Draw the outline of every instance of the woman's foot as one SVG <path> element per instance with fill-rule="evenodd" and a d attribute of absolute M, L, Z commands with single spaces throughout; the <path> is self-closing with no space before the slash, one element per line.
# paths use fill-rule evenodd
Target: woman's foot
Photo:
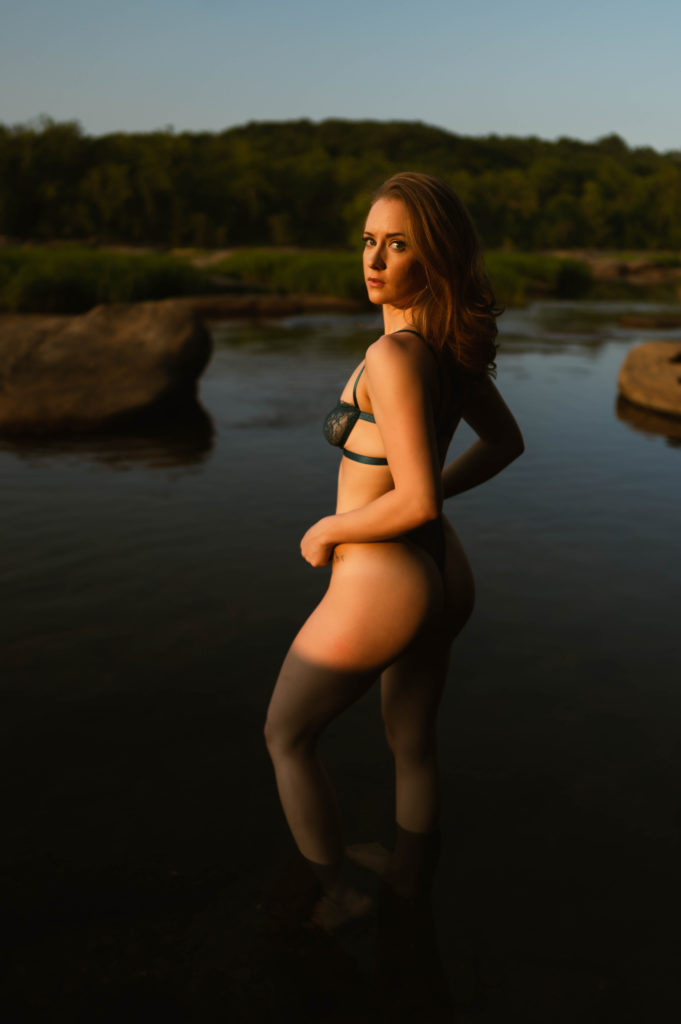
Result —
<path fill-rule="evenodd" d="M 333 891 L 326 892 L 317 903 L 312 914 L 311 923 L 315 926 L 325 931 L 333 931 L 350 922 L 363 917 L 370 913 L 374 906 L 374 901 L 367 893 L 362 893 L 351 886 L 339 884 Z"/>
<path fill-rule="evenodd" d="M 346 848 L 347 857 L 358 865 L 382 877 L 385 875 L 391 860 L 391 855 L 388 850 L 375 840 L 374 842 L 354 844 Z"/>

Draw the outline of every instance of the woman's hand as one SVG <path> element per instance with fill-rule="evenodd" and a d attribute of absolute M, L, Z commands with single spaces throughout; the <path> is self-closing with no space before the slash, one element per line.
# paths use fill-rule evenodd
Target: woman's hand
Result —
<path fill-rule="evenodd" d="M 324 517 L 308 529 L 301 541 L 300 547 L 302 555 L 308 563 L 314 567 L 320 567 L 326 565 L 330 561 L 335 543 L 329 536 L 329 526 L 334 517 Z"/>

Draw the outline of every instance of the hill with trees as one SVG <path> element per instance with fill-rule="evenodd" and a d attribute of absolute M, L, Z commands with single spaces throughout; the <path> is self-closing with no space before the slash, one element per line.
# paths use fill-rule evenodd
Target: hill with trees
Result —
<path fill-rule="evenodd" d="M 381 181 L 399 169 L 421 170 L 449 181 L 470 209 L 486 247 L 514 250 L 585 248 L 678 250 L 681 246 L 681 151 L 661 154 L 650 148 L 631 148 L 615 134 L 590 143 L 565 138 L 552 142 L 533 137 L 465 137 L 418 122 L 332 121 L 256 122 L 217 133 L 158 131 L 142 134 L 117 133 L 96 137 L 85 135 L 76 123 L 44 120 L 21 126 L 0 126 L 0 236 L 20 241 L 85 240 L 102 244 L 211 247 L 279 246 L 348 248 L 357 244 L 369 197 Z"/>

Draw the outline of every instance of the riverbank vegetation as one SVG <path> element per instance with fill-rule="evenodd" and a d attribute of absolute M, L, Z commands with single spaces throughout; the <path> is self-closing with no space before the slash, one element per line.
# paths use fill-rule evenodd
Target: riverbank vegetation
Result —
<path fill-rule="evenodd" d="M 594 293 L 593 286 L 622 290 L 637 259 L 656 274 L 681 264 L 681 152 L 660 154 L 649 148 L 631 149 L 615 135 L 590 144 L 564 138 L 552 143 L 535 138 L 464 137 L 419 123 L 351 121 L 253 123 L 219 133 L 175 133 L 171 130 L 142 134 L 85 135 L 77 124 L 42 120 L 28 125 L 0 128 L 0 242 L 0 310 L 36 312 L 81 312 L 100 302 L 129 301 L 230 291 L 321 295 L 366 302 L 359 261 L 362 222 L 373 190 L 387 176 L 405 166 L 447 179 L 471 209 L 487 252 L 487 266 L 500 303 L 515 306 L 537 296 L 572 298 Z"/>
<path fill-rule="evenodd" d="M 260 292 L 334 297 L 363 303 L 367 301 L 358 252 L 246 248 L 235 250 L 217 259 L 200 252 L 180 252 L 176 254 L 116 252 L 78 247 L 0 247 L 0 309 L 12 312 L 70 313 L 84 312 L 99 303 L 147 300 L 176 296 Z M 587 265 L 578 261 L 537 254 L 493 252 L 488 255 L 488 267 L 498 298 L 505 305 L 520 305 L 535 296 L 578 297 L 587 293 L 592 279 Z"/>
<path fill-rule="evenodd" d="M 250 249 L 233 253 L 212 267 L 246 286 L 250 285 L 276 292 L 334 295 L 366 302 L 366 293 L 358 253 L 266 250 Z M 576 298 L 586 294 L 591 284 L 591 274 L 587 265 L 576 260 L 537 254 L 490 252 L 485 260 L 496 294 L 503 305 L 520 305 L 537 295 L 549 295 L 562 298 Z"/>
<path fill-rule="evenodd" d="M 85 135 L 77 124 L 42 120 L 28 125 L 0 128 L 0 237 L 26 240 L 88 240 L 96 243 L 177 247 L 293 246 L 319 248 L 355 246 L 370 195 L 380 182 L 396 170 L 407 168 L 429 172 L 450 182 L 470 209 L 487 248 L 526 251 L 576 248 L 680 250 L 681 246 L 681 151 L 661 154 L 650 148 L 631 148 L 615 134 L 590 143 L 564 138 L 553 143 L 533 137 L 465 137 L 417 122 L 345 121 L 341 120 L 252 123 L 217 133 L 176 133 L 171 130 L 134 134 Z"/>
<path fill-rule="evenodd" d="M 86 311 L 99 303 L 149 300 L 215 291 L 215 287 L 206 274 L 184 261 L 165 254 L 143 253 L 118 253 L 86 248 L 15 247 L 0 247 L 0 309 L 12 312 L 77 313 Z"/>

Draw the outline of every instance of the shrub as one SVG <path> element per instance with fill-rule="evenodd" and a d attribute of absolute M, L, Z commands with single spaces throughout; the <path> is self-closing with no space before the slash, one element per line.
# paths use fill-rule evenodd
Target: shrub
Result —
<path fill-rule="evenodd" d="M 26 248 L 0 250 L 0 306 L 15 312 L 70 313 L 83 312 L 102 302 L 120 302 L 156 299 L 212 290 L 209 279 L 202 273 L 189 265 L 171 257 L 153 254 L 124 254 L 85 249 Z"/>
<path fill-rule="evenodd" d="M 278 292 L 323 295 L 360 300 L 366 300 L 366 292 L 363 280 L 361 257 L 358 253 L 335 251 L 295 251 L 264 249 L 239 249 L 212 269 L 228 275 L 243 284 Z"/>

